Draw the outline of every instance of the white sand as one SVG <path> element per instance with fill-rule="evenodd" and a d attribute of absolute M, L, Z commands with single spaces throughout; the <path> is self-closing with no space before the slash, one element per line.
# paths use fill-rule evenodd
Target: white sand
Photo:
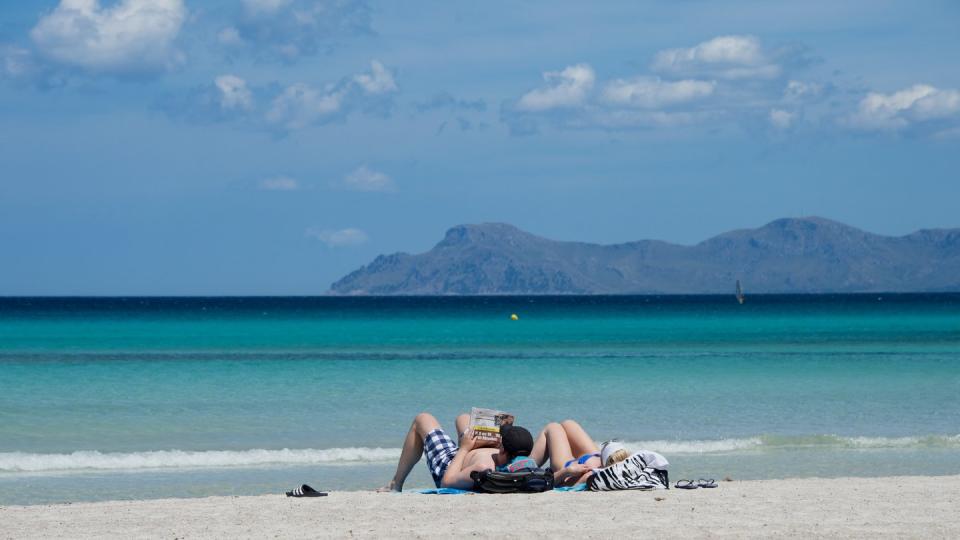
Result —
<path fill-rule="evenodd" d="M 715 536 L 750 537 L 786 536 L 960 538 L 960 476 L 721 482 L 717 489 L 600 493 L 552 493 L 533 495 L 483 495 L 445 496 L 359 492 L 336 492 L 325 498 L 291 499 L 281 495 L 110 502 L 0 508 L 0 538 L 110 538 L 114 537 L 173 538 L 255 538 L 495 536 L 500 537 L 621 537 L 626 535 L 693 538 Z"/>

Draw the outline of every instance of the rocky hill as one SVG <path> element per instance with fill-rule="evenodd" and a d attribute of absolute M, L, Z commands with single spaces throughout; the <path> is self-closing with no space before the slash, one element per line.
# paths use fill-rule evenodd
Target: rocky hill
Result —
<path fill-rule="evenodd" d="M 897 292 L 960 291 L 960 229 L 923 230 L 901 237 L 880 236 L 823 218 L 778 219 L 760 228 L 727 232 L 690 247 L 652 240 L 606 245 L 548 240 L 505 224 L 459 225 L 448 230 L 443 240 L 427 253 L 383 255 L 331 285 L 331 294 L 358 295 L 553 294 L 694 294 L 731 292 L 738 278 L 748 293 Z"/>

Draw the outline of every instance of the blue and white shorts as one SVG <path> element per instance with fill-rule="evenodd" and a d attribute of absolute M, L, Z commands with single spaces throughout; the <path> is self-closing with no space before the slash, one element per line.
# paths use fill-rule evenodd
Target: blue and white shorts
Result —
<path fill-rule="evenodd" d="M 458 448 L 455 442 L 444 432 L 442 428 L 436 428 L 427 434 L 424 441 L 424 450 L 427 460 L 427 464 L 437 488 L 441 488 L 441 482 L 445 471 L 456 455 Z"/>

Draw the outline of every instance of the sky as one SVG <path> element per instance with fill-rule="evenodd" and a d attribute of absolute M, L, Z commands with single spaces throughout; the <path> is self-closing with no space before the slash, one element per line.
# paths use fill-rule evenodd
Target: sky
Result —
<path fill-rule="evenodd" d="M 960 228 L 960 3 L 954 1 L 701 1 L 693 0 L 578 2 L 526 0 L 480 2 L 340 0 L 36 0 L 0 4 L 0 295 L 315 295 L 382 253 L 427 251 L 458 223 L 505 222 L 548 238 L 609 244 L 647 238 L 692 245 L 727 230 L 758 227 L 781 217 L 822 216 L 880 234 L 903 235 L 922 228 Z"/>

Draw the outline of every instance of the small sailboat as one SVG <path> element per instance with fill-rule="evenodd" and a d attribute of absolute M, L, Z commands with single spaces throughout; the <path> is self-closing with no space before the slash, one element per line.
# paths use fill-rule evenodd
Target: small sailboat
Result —
<path fill-rule="evenodd" d="M 744 302 L 745 298 L 742 289 L 740 280 L 738 279 L 736 282 L 736 296 L 738 303 L 742 305 Z"/>

